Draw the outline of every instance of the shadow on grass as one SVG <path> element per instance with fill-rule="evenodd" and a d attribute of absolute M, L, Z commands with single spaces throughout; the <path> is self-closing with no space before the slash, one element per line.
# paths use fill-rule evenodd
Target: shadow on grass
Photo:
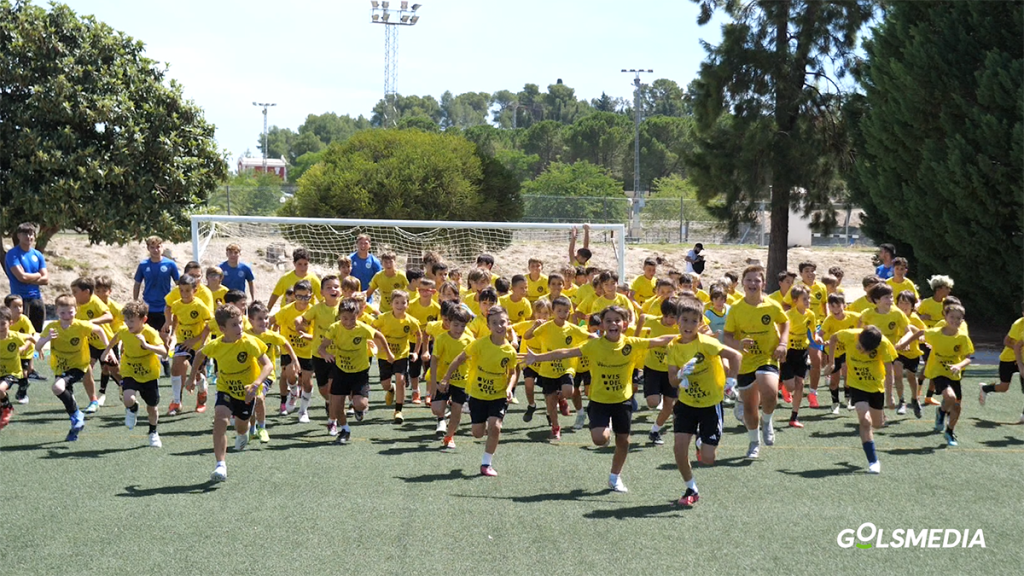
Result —
<path fill-rule="evenodd" d="M 856 424 L 846 424 L 846 430 L 841 430 L 829 432 L 814 431 L 809 436 L 813 438 L 842 438 L 856 436 L 859 434 L 859 426 Z"/>
<path fill-rule="evenodd" d="M 797 476 L 807 479 L 818 479 L 852 474 L 861 471 L 862 467 L 843 462 L 837 462 L 834 468 L 826 468 L 807 470 L 796 470 L 780 469 L 779 472 L 786 475 Z"/>
<path fill-rule="evenodd" d="M 52 450 L 59 447 L 64 450 L 70 449 L 69 443 L 62 440 L 60 441 L 44 442 L 40 443 L 9 446 L 0 446 L 0 452 L 15 452 L 39 450 L 48 447 Z"/>
<path fill-rule="evenodd" d="M 370 441 L 375 444 L 407 444 L 412 443 L 419 444 L 432 443 L 438 440 L 436 433 L 431 433 L 429 434 L 422 434 L 411 436 L 402 436 L 391 438 L 374 438 Z"/>
<path fill-rule="evenodd" d="M 510 497 L 479 495 L 456 494 L 455 497 L 477 499 L 504 500 L 516 503 L 540 503 L 556 501 L 583 501 L 604 502 L 606 501 L 596 497 L 612 492 L 611 490 L 589 491 L 585 491 L 582 489 L 574 489 L 568 492 L 560 492 L 536 494 L 525 496 L 514 496 Z M 484 478 L 478 475 L 468 476 L 464 475 L 464 479 Z"/>
<path fill-rule="evenodd" d="M 929 455 L 935 453 L 935 447 L 922 447 L 918 448 L 897 448 L 885 450 L 881 450 L 881 452 L 895 456 L 916 455 Z"/>
<path fill-rule="evenodd" d="M 621 520 L 626 519 L 649 518 L 655 518 L 669 513 L 678 512 L 686 509 L 674 506 L 674 501 L 668 501 L 665 504 L 594 510 L 583 514 L 583 518 L 596 519 L 616 519 Z"/>
<path fill-rule="evenodd" d="M 144 448 L 149 448 L 146 446 L 139 445 L 128 448 L 116 448 L 97 450 L 74 450 L 69 447 L 67 451 L 57 451 L 53 449 L 49 450 L 47 455 L 43 456 L 44 459 L 60 459 L 83 458 L 99 458 L 111 454 L 134 451 Z"/>
<path fill-rule="evenodd" d="M 903 432 L 888 434 L 886 435 L 895 438 L 900 437 L 907 437 L 922 438 L 926 437 L 941 434 L 931 429 L 926 429 L 928 430 L 909 432 Z"/>
<path fill-rule="evenodd" d="M 974 417 L 968 419 L 973 421 L 976 428 L 983 429 L 995 429 L 1001 426 L 1008 425 L 1005 423 L 992 421 L 988 420 L 984 420 Z"/>
<path fill-rule="evenodd" d="M 980 443 L 988 447 L 999 448 L 1005 448 L 1013 446 L 1024 446 L 1024 440 L 1010 436 L 1006 436 L 1001 440 L 989 440 L 983 441 Z"/>
<path fill-rule="evenodd" d="M 458 469 L 454 469 L 447 473 L 438 473 L 407 477 L 396 476 L 395 478 L 407 483 L 427 483 L 437 481 L 468 479 L 473 477 L 465 474 L 464 470 Z"/>
<path fill-rule="evenodd" d="M 136 485 L 125 486 L 125 491 L 115 495 L 119 497 L 142 497 L 183 494 L 202 494 L 215 491 L 220 483 L 208 480 L 200 483 L 186 485 L 168 486 L 144 489 Z"/>

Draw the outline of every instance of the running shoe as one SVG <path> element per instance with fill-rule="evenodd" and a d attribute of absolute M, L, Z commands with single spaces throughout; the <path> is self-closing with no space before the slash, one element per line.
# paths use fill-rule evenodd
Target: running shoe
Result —
<path fill-rule="evenodd" d="M 336 441 L 337 444 L 342 445 L 346 445 L 349 441 L 352 433 L 348 430 L 342 429 L 341 430 Z"/>
<path fill-rule="evenodd" d="M 948 446 L 953 447 L 958 446 L 958 440 L 955 434 L 952 430 L 947 429 L 944 433 L 945 438 Z"/>
<path fill-rule="evenodd" d="M 25 387 L 19 387 L 15 397 L 16 402 L 23 405 L 29 403 L 29 399 L 27 395 L 27 391 Z"/>
<path fill-rule="evenodd" d="M 436 431 L 435 429 L 436 434 L 442 437 L 447 434 L 447 425 L 444 419 L 442 419 L 437 422 Z"/>
<path fill-rule="evenodd" d="M 561 440 L 561 428 L 557 426 L 553 426 L 551 432 L 550 439 L 555 441 Z"/>
<path fill-rule="evenodd" d="M 935 406 L 941 405 L 941 402 L 940 402 L 933 397 L 926 397 L 925 402 L 924 400 L 924 405 Z"/>
<path fill-rule="evenodd" d="M 269 443 L 270 439 L 269 434 L 265 428 L 259 428 L 257 434 L 259 441 L 264 444 Z"/>
<path fill-rule="evenodd" d="M 559 411 L 562 416 L 570 416 L 570 411 L 568 403 L 565 399 L 560 399 L 558 403 Z"/>
<path fill-rule="evenodd" d="M 921 406 L 918 400 L 914 399 L 911 404 L 913 413 L 916 419 L 922 419 L 922 413 Z"/>
<path fill-rule="evenodd" d="M 779 390 L 781 394 L 783 401 L 787 403 L 792 403 L 792 393 L 784 386 L 780 386 Z"/>
<path fill-rule="evenodd" d="M 289 413 L 294 410 L 299 396 L 298 397 L 297 391 L 290 391 L 285 402 L 284 414 Z"/>
<path fill-rule="evenodd" d="M 396 425 L 400 425 L 404 423 L 404 416 L 401 411 L 395 410 L 393 417 L 393 423 Z"/>
<path fill-rule="evenodd" d="M 411 402 L 414 404 L 422 404 L 421 393 L 417 390 L 413 392 Z"/>
<path fill-rule="evenodd" d="M 392 406 L 394 403 L 395 395 L 393 390 L 387 390 L 385 393 L 385 406 Z"/>
<path fill-rule="evenodd" d="M 227 480 L 227 472 L 225 464 L 218 464 L 211 475 L 211 481 L 216 482 L 221 482 Z"/>
<path fill-rule="evenodd" d="M 819 404 L 816 393 L 812 391 L 808 396 L 808 403 L 809 407 L 815 409 L 819 408 Z"/>
<path fill-rule="evenodd" d="M 236 435 L 235 445 L 234 448 L 235 452 L 240 452 L 244 450 L 248 446 L 249 440 L 249 434 L 242 434 Z"/>
<path fill-rule="evenodd" d="M 736 419 L 740 424 L 744 424 L 744 403 L 740 400 L 738 400 L 733 408 L 733 414 Z"/>
<path fill-rule="evenodd" d="M 580 410 L 577 414 L 573 427 L 574 430 L 580 430 L 584 427 L 586 420 L 586 413 L 584 410 Z M 1024 418 L 1024 416 L 1021 417 Z"/>
<path fill-rule="evenodd" d="M 288 409 L 285 402 L 281 402 L 280 406 L 279 415 L 283 416 L 288 414 Z"/>
<path fill-rule="evenodd" d="M 137 412 L 134 412 L 129 409 L 125 409 L 125 425 L 129 430 L 133 430 L 136 425 L 137 421 Z"/>
<path fill-rule="evenodd" d="M 531 422 L 537 409 L 537 405 L 528 405 L 524 414 L 523 417 L 524 422 Z"/>
<path fill-rule="evenodd" d="M 84 411 L 85 413 L 90 414 L 96 413 L 98 411 L 99 405 L 98 401 L 94 400 L 89 403 Z"/>
<path fill-rule="evenodd" d="M 688 507 L 694 505 L 699 499 L 699 494 L 688 487 L 686 491 L 682 496 L 677 503 L 679 506 L 683 506 Z"/>
<path fill-rule="evenodd" d="M 13 411 L 13 406 L 5 406 L 0 409 L 0 429 L 2 429 L 8 425 L 10 421 Z"/>
<path fill-rule="evenodd" d="M 613 481 L 609 479 L 608 485 L 611 490 L 615 492 L 623 493 L 627 493 L 628 489 L 625 485 L 620 477 Z"/>
<path fill-rule="evenodd" d="M 880 461 L 875 461 L 877 462 L 869 463 L 868 467 L 867 472 L 871 474 L 880 474 Z"/>
<path fill-rule="evenodd" d="M 980 406 L 984 407 L 986 403 L 988 392 L 987 394 L 983 388 L 979 391 L 978 403 L 979 401 Z M 980 384 L 983 387 L 984 383 Z"/>
<path fill-rule="evenodd" d="M 840 414 L 840 404 L 837 403 L 833 403 L 831 409 L 831 414 L 836 415 Z"/>
<path fill-rule="evenodd" d="M 775 436 L 773 425 L 763 422 L 761 428 L 761 434 L 763 442 L 766 446 L 773 446 L 774 442 Z"/>
<path fill-rule="evenodd" d="M 310 422 L 310 418 L 307 410 L 299 414 L 298 422 L 301 423 L 308 423 Z"/>
<path fill-rule="evenodd" d="M 802 429 L 804 426 L 800 421 L 796 419 L 793 419 L 788 422 L 789 427 L 794 428 Z"/>
<path fill-rule="evenodd" d="M 181 402 L 172 402 L 168 407 L 167 415 L 171 416 L 180 415 L 182 408 Z"/>
<path fill-rule="evenodd" d="M 455 442 L 454 441 L 453 436 L 445 436 L 442 441 L 442 448 L 445 449 L 452 450 L 456 448 Z"/>
<path fill-rule="evenodd" d="M 519 404 L 519 401 L 514 395 L 509 401 L 510 404 L 517 405 Z"/>
<path fill-rule="evenodd" d="M 338 425 L 334 422 L 329 422 L 327 425 L 327 429 L 328 435 L 333 437 L 338 435 Z"/>
<path fill-rule="evenodd" d="M 757 442 L 751 442 L 748 447 L 748 450 L 745 457 L 748 460 L 756 460 L 759 456 L 759 452 L 760 444 Z"/>
<path fill-rule="evenodd" d="M 106 394 L 102 392 L 96 400 L 98 407 L 102 407 L 105 405 L 106 395 Z"/>
<path fill-rule="evenodd" d="M 660 432 L 661 431 L 651 431 L 649 434 L 649 442 L 654 445 L 659 446 L 664 445 L 664 440 Z"/>
<path fill-rule="evenodd" d="M 197 395 L 197 403 L 195 411 L 198 413 L 203 413 L 207 410 L 207 405 L 208 393 L 200 391 Z"/>
<path fill-rule="evenodd" d="M 905 415 L 907 411 L 907 408 L 905 403 L 906 402 L 900 401 L 897 407 L 896 412 L 897 415 Z"/>
<path fill-rule="evenodd" d="M 482 476 L 495 477 L 499 474 L 497 472 L 493 467 L 489 465 L 482 465 L 480 468 L 480 473 Z"/>
<path fill-rule="evenodd" d="M 365 416 L 365 411 L 356 411 L 354 414 L 355 418 L 357 422 L 362 422 Z"/>
<path fill-rule="evenodd" d="M 154 432 L 149 435 L 149 446 L 155 448 L 162 448 L 162 442 L 160 437 L 158 433 Z"/>

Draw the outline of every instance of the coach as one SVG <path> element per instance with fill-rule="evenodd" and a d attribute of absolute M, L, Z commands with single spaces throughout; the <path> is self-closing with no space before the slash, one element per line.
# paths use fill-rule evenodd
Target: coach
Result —
<path fill-rule="evenodd" d="M 362 291 L 368 290 L 372 279 L 376 274 L 382 270 L 382 265 L 379 259 L 370 253 L 371 243 L 370 236 L 366 234 L 360 234 L 356 240 L 356 251 L 350 255 L 352 266 L 351 274 L 360 281 Z"/>
<path fill-rule="evenodd" d="M 10 283 L 11 293 L 20 296 L 23 300 L 25 312 L 37 333 L 41 332 L 45 318 L 45 309 L 39 287 L 50 283 L 43 254 L 33 247 L 37 232 L 37 226 L 33 223 L 21 223 L 12 236 L 14 247 L 5 254 L 5 269 Z"/>

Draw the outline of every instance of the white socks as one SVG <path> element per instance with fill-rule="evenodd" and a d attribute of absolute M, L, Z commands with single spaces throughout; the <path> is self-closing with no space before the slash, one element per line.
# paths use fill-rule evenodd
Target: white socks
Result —
<path fill-rule="evenodd" d="M 773 423 L 773 414 L 762 414 L 761 420 L 763 425 L 767 425 L 771 426 Z"/>
<path fill-rule="evenodd" d="M 655 424 L 652 425 L 651 430 L 652 433 L 656 433 L 660 431 L 660 426 L 655 423 Z"/>
<path fill-rule="evenodd" d="M 303 391 L 301 394 L 300 407 L 300 413 L 307 413 L 311 400 L 311 393 Z"/>
<path fill-rule="evenodd" d="M 482 462 L 482 466 L 489 466 L 492 464 L 493 454 L 487 453 L 485 452 L 483 455 Z"/>
<path fill-rule="evenodd" d="M 171 376 L 172 394 L 172 402 L 181 404 L 182 390 L 182 383 L 183 377 L 179 376 Z"/>
<path fill-rule="evenodd" d="M 697 491 L 697 486 L 695 480 L 695 478 L 692 478 L 692 479 L 686 482 L 686 484 L 687 488 L 695 492 L 695 494 L 698 490 Z"/>
<path fill-rule="evenodd" d="M 753 430 L 747 430 L 748 438 L 749 442 L 754 443 L 759 443 L 759 432 L 758 428 Z"/>

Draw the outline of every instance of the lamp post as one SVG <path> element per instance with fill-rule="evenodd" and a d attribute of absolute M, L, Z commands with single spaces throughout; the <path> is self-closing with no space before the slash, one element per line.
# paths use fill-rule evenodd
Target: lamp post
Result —
<path fill-rule="evenodd" d="M 400 1 L 398 9 L 390 6 L 395 2 L 371 0 L 371 23 L 385 25 L 384 103 L 381 122 L 383 128 L 397 123 L 397 111 L 395 103 L 397 95 L 397 70 L 398 26 L 414 26 L 420 18 L 416 12 L 422 5 L 417 3 L 411 4 L 405 0 Z"/>
<path fill-rule="evenodd" d="M 634 151 L 634 198 L 636 198 L 640 192 L 640 161 L 639 128 L 642 115 L 641 96 L 640 92 L 641 84 L 640 75 L 643 73 L 654 73 L 653 69 L 622 69 L 621 73 L 630 73 L 635 75 L 634 82 L 635 89 L 634 92 L 634 130 L 635 134 Z"/>
<path fill-rule="evenodd" d="M 267 120 L 268 108 L 276 106 L 276 103 L 263 103 L 253 102 L 253 106 L 262 107 L 263 121 L 262 169 L 265 176 L 267 170 L 267 155 L 268 135 Z"/>

